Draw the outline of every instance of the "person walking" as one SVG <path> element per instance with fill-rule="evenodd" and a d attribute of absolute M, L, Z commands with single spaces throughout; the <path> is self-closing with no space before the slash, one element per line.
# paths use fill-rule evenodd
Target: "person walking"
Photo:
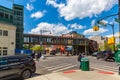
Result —
<path fill-rule="evenodd" d="M 77 60 L 80 62 L 80 70 L 81 68 L 81 59 L 84 58 L 84 54 L 83 53 L 79 53 Z"/>

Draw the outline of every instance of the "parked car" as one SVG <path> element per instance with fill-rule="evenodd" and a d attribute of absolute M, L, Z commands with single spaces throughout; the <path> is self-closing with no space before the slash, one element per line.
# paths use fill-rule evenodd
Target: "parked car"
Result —
<path fill-rule="evenodd" d="M 56 55 L 56 51 L 55 50 L 51 50 L 50 53 L 52 55 Z"/>
<path fill-rule="evenodd" d="M 107 61 L 111 60 L 115 61 L 114 57 L 114 53 L 111 52 L 113 51 L 102 51 L 97 54 L 97 59 L 103 58 L 106 62 Z"/>
<path fill-rule="evenodd" d="M 1 57 L 0 58 L 0 80 L 4 80 L 9 79 L 16 77 L 20 77 L 22 79 L 26 79 L 30 77 L 31 77 L 32 73 L 35 73 L 36 69 L 35 62 L 31 56 L 25 55 L 14 55 L 16 56 Z"/>
<path fill-rule="evenodd" d="M 91 55 L 94 56 L 98 56 L 96 55 L 100 52 L 95 52 Z"/>

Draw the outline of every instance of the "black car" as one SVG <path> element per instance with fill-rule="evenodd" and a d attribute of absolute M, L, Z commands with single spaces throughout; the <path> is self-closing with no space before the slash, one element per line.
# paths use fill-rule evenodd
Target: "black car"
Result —
<path fill-rule="evenodd" d="M 35 63 L 32 57 L 27 55 L 15 55 L 15 56 L 1 57 L 0 58 L 0 80 L 4 80 L 9 79 L 16 77 L 18 77 L 22 79 L 26 79 L 30 77 L 31 77 L 32 73 L 33 73 L 37 70 L 36 69 Z"/>
<path fill-rule="evenodd" d="M 115 61 L 114 57 L 114 53 L 111 52 L 113 51 L 102 51 L 97 54 L 97 59 L 103 58 L 105 61 L 109 61 L 110 60 Z"/>
<path fill-rule="evenodd" d="M 51 56 L 52 55 L 55 55 L 57 53 L 55 52 L 57 51 L 54 50 L 50 51 Z"/>

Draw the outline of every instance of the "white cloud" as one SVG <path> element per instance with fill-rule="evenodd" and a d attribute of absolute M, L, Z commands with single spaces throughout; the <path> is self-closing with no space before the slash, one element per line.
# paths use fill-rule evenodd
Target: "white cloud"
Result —
<path fill-rule="evenodd" d="M 76 23 L 72 24 L 69 24 L 68 26 L 73 29 L 83 29 L 87 27 L 85 26 L 83 26 Z"/>
<path fill-rule="evenodd" d="M 62 24 L 51 24 L 46 22 L 42 22 L 38 24 L 36 28 L 32 29 L 29 33 L 36 34 L 40 34 L 41 33 L 40 30 L 44 30 L 49 32 L 42 32 L 42 34 L 45 34 L 50 35 L 50 31 L 51 33 L 51 35 L 55 35 L 60 36 L 58 35 L 64 34 L 70 32 L 70 30 L 69 30 Z"/>
<path fill-rule="evenodd" d="M 36 12 L 31 14 L 31 18 L 36 18 L 37 19 L 43 17 L 46 12 L 47 11 L 40 12 L 42 11 L 38 11 Z"/>
<path fill-rule="evenodd" d="M 98 31 L 93 31 L 92 27 L 91 29 L 86 30 L 82 33 L 85 35 L 92 35 L 90 36 L 101 34 L 108 31 L 108 29 L 101 28 L 100 27 Z"/>
<path fill-rule="evenodd" d="M 30 0 L 30 2 L 35 2 L 37 0 Z"/>
<path fill-rule="evenodd" d="M 60 3 L 59 5 L 56 0 L 47 0 L 46 4 L 48 5 L 52 5 L 54 7 L 58 9 L 60 16 L 65 18 L 65 19 L 69 21 L 70 20 L 77 18 L 81 19 L 87 17 L 93 17 L 91 16 L 99 14 L 103 11 L 110 10 L 113 6 L 113 5 L 117 3 L 117 1 L 115 0 L 105 0 L 107 1 L 103 0 L 88 0 L 90 1 L 86 0 L 67 0 L 66 4 Z"/>
<path fill-rule="evenodd" d="M 96 25 L 95 24 L 95 21 L 97 20 L 92 20 L 91 25 L 92 26 Z"/>
<path fill-rule="evenodd" d="M 116 32 L 114 35 L 116 38 L 115 39 L 116 44 L 119 43 L 119 32 Z M 111 34 L 109 35 L 104 36 L 109 38 L 113 36 L 113 35 L 114 34 Z"/>
<path fill-rule="evenodd" d="M 115 33 L 114 36 L 119 37 L 119 32 L 117 32 Z M 111 35 L 107 35 L 104 37 L 112 37 L 113 35 L 113 34 L 109 34 Z"/>
<path fill-rule="evenodd" d="M 26 9 L 30 11 L 34 9 L 33 5 L 28 3 L 27 2 Z"/>

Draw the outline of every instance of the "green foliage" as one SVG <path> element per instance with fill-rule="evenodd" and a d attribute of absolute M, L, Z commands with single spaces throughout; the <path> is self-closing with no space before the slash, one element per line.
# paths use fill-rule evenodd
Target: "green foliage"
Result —
<path fill-rule="evenodd" d="M 41 46 L 37 45 L 35 47 L 34 45 L 31 49 L 35 51 L 43 51 L 45 49 Z"/>
<path fill-rule="evenodd" d="M 25 45 L 22 47 L 25 49 L 29 49 L 29 46 Z"/>

